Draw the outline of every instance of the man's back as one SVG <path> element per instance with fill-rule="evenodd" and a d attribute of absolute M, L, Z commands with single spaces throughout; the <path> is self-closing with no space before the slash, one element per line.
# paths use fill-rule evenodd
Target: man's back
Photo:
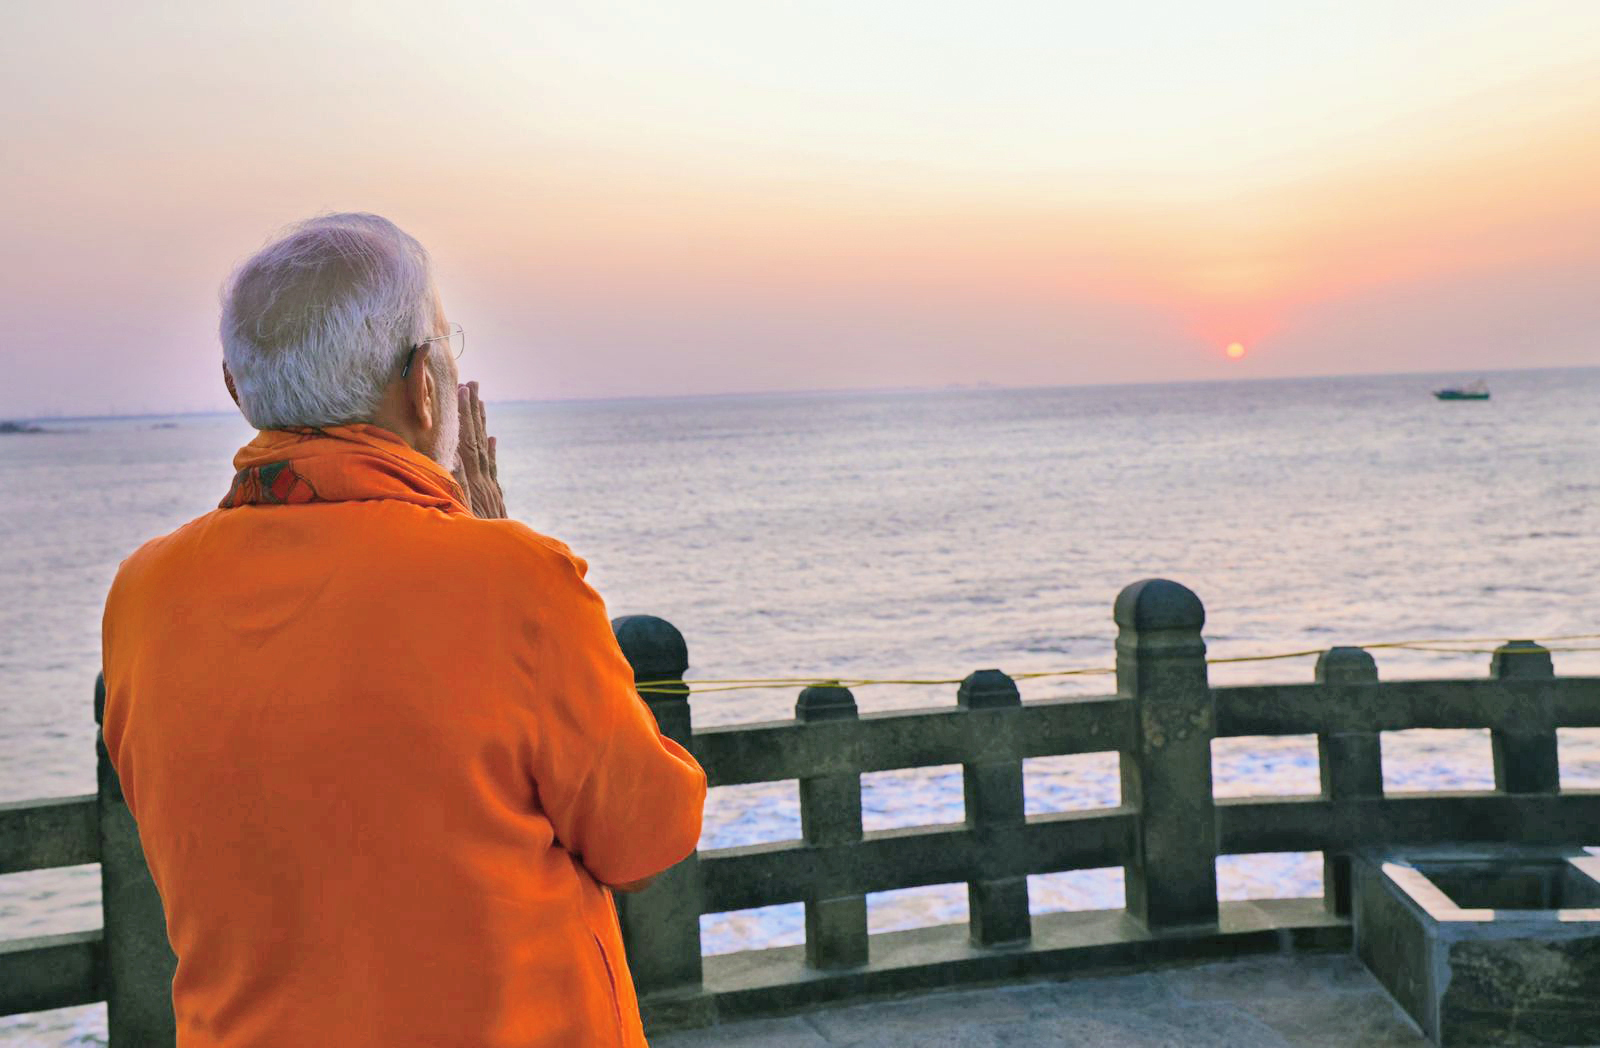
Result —
<path fill-rule="evenodd" d="M 165 905 L 179 966 L 173 989 L 181 1048 L 269 1046 L 642 1044 L 637 1013 L 610 895 L 596 880 L 617 885 L 647 877 L 688 854 L 697 839 L 706 780 L 689 755 L 661 736 L 636 695 L 598 597 L 582 581 L 583 564 L 558 544 L 511 522 L 477 520 L 464 511 L 447 472 L 379 429 L 353 425 L 318 436 L 268 432 L 239 454 L 240 475 L 222 508 L 143 548 L 124 564 L 106 606 L 106 737 Z"/>

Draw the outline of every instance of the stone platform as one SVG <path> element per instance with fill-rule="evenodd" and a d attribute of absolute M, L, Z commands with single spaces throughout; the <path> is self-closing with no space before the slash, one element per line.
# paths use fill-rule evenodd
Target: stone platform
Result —
<path fill-rule="evenodd" d="M 651 1037 L 652 1048 L 826 1048 L 849 1045 L 864 1048 L 995 1048 L 1002 1046 L 1041 1046 L 1129 1048 L 1428 1048 L 1429 1043 L 1352 953 L 1255 958 L 1189 967 L 1171 967 L 1123 975 L 1026 983 L 929 994 L 817 1010 L 783 1018 L 747 1021 Z"/>

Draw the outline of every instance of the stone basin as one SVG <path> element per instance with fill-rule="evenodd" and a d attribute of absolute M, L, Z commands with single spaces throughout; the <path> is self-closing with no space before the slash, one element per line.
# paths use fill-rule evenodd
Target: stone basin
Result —
<path fill-rule="evenodd" d="M 1600 858 L 1575 848 L 1390 849 L 1369 851 L 1354 858 L 1353 934 L 1359 957 L 1434 1043 L 1443 1048 L 1593 1044 L 1600 1036 Z"/>

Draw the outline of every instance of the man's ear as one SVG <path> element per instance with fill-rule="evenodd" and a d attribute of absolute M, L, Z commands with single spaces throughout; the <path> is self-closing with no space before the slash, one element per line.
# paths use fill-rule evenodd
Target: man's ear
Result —
<path fill-rule="evenodd" d="M 233 378 L 225 361 L 222 365 L 223 374 L 225 385 L 236 406 L 243 407 L 240 404 L 238 395 Z"/>
<path fill-rule="evenodd" d="M 432 346 L 425 342 L 416 350 L 410 373 L 406 379 L 406 394 L 411 410 L 412 419 L 420 434 L 429 432 L 435 424 L 434 409 L 435 383 L 429 363 L 429 356 Z"/>

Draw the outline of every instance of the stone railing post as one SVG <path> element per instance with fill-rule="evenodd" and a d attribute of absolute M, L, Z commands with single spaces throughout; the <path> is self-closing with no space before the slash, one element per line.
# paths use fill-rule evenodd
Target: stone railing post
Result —
<path fill-rule="evenodd" d="M 697 851 L 661 874 L 643 891 L 615 896 L 634 983 L 641 997 L 671 991 L 695 993 L 703 983 L 700 939 L 701 881 Z M 636 683 L 663 682 L 640 695 L 654 715 L 663 734 L 688 749 L 691 741 L 691 722 L 687 686 L 681 682 L 689 664 L 684 636 L 668 621 L 649 615 L 617 617 L 612 624 L 618 643 L 632 667 Z"/>
<path fill-rule="evenodd" d="M 1491 732 L 1496 789 L 1508 793 L 1557 793 L 1559 789 L 1559 761 L 1556 731 L 1553 726 L 1549 695 L 1545 693 L 1535 697 L 1530 704 L 1517 710 L 1516 727 Z M 1548 649 L 1531 640 L 1512 640 L 1498 647 L 1492 656 L 1491 677 L 1497 680 L 1551 680 L 1554 676 L 1552 656 Z"/>
<path fill-rule="evenodd" d="M 1118 694 L 1136 703 L 1136 732 L 1132 749 L 1121 754 L 1123 804 L 1137 808 L 1135 855 L 1125 869 L 1127 911 L 1150 929 L 1216 924 L 1218 917 L 1216 867 L 1217 834 L 1211 770 L 1211 745 L 1215 732 L 1215 705 L 1208 681 L 1203 638 L 1204 606 L 1186 586 L 1163 579 L 1147 579 L 1124 588 L 1115 603 Z"/>
<path fill-rule="evenodd" d="M 868 959 L 868 933 L 865 895 L 853 895 L 825 898 L 813 894 L 805 900 L 806 963 L 817 969 L 837 969 L 864 965 Z M 803 840 L 811 847 L 829 847 L 859 842 L 863 837 L 860 773 L 848 772 L 799 779 L 799 793 Z M 796 719 L 803 723 L 858 719 L 858 712 L 851 691 L 839 686 L 815 686 L 802 689 L 795 708 Z"/>
<path fill-rule="evenodd" d="M 1021 875 L 995 879 L 981 879 L 968 882 L 970 937 L 975 945 L 986 946 L 1024 942 L 1032 937 L 1027 878 Z M 1023 772 L 1021 759 L 1001 762 L 963 765 L 966 823 L 982 840 L 988 830 L 1021 825 L 1025 822 Z M 1020 694 L 1014 680 L 997 669 L 972 672 L 960 685 L 957 705 L 968 710 L 1020 707 Z"/>
<path fill-rule="evenodd" d="M 1383 793 L 1380 740 L 1377 733 L 1339 730 L 1317 734 L 1322 796 L 1335 803 L 1365 797 L 1381 797 Z M 1375 659 L 1366 650 L 1358 647 L 1336 647 L 1319 654 L 1314 675 L 1319 684 L 1342 687 L 1376 685 L 1379 678 Z M 1324 852 L 1324 903 L 1329 912 L 1339 915 L 1351 913 L 1351 869 L 1349 856 Z"/>
<path fill-rule="evenodd" d="M 103 981 L 107 1001 L 109 1043 L 114 1046 L 147 1046 L 159 1048 L 176 1044 L 176 1032 L 171 993 L 177 962 L 168 940 L 162 903 L 146 863 L 136 825 L 126 803 L 115 768 L 111 763 L 101 730 L 97 728 L 97 793 L 101 864 L 104 954 Z M 94 713 L 97 726 L 104 724 L 105 684 L 103 673 L 96 681 Z"/>

